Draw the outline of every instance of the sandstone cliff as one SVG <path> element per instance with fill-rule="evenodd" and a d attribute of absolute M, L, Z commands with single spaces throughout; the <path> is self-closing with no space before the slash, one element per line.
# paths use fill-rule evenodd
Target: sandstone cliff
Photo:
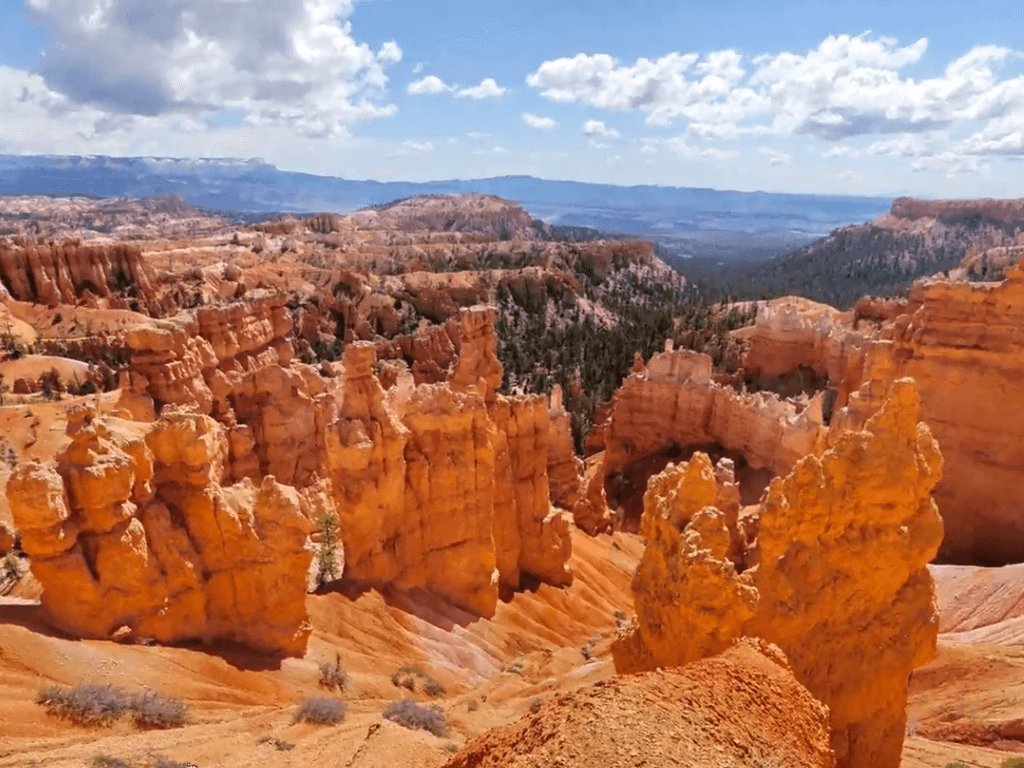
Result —
<path fill-rule="evenodd" d="M 493 615 L 500 590 L 517 590 L 524 575 L 554 584 L 569 583 L 570 529 L 567 517 L 551 506 L 547 467 L 566 463 L 564 455 L 555 462 L 551 452 L 565 452 L 565 441 L 549 446 L 550 415 L 544 397 L 498 397 L 503 370 L 495 355 L 494 310 L 463 309 L 457 332 L 445 331 L 444 338 L 458 340 L 458 355 L 436 384 L 418 384 L 399 373 L 387 391 L 375 373 L 375 347 L 366 341 L 346 345 L 342 363 L 313 368 L 293 360 L 287 334 L 291 326 L 283 297 L 255 291 L 245 302 L 218 309 L 205 309 L 128 332 L 128 345 L 133 351 L 130 381 L 136 393 L 152 396 L 156 407 L 185 407 L 211 416 L 226 426 L 228 439 L 227 476 L 233 480 L 271 476 L 301 490 L 325 480 L 339 518 L 339 535 L 345 550 L 345 577 L 365 583 L 430 590 L 479 615 Z M 562 474 L 563 493 L 571 494 L 572 476 Z"/>
<path fill-rule="evenodd" d="M 327 461 L 340 515 L 340 533 L 346 549 L 346 577 L 373 583 L 390 582 L 404 588 L 426 588 L 477 614 L 490 617 L 495 609 L 500 589 L 518 590 L 523 573 L 551 584 L 569 583 L 570 530 L 567 518 L 551 507 L 548 480 L 548 408 L 543 397 L 502 397 L 494 392 L 501 379 L 501 367 L 494 355 L 493 310 L 477 309 L 463 311 L 460 359 L 447 383 L 413 386 L 410 381 L 386 391 L 373 373 L 374 349 L 368 342 L 346 347 L 337 419 L 326 426 Z"/>
<path fill-rule="evenodd" d="M 940 558 L 954 562 L 995 565 L 1024 560 L 1024 515 L 1016 479 L 1024 468 L 1019 438 L 1024 432 L 1024 414 L 1008 404 L 1021 371 L 1021 325 L 1024 320 L 1024 271 L 1014 265 L 1001 282 L 978 283 L 934 278 L 916 283 L 905 301 L 864 300 L 858 303 L 854 317 L 802 299 L 781 299 L 761 305 L 755 325 L 740 332 L 750 344 L 743 361 L 744 373 L 785 378 L 805 369 L 815 371 L 834 391 L 834 409 L 845 425 L 857 428 L 879 407 L 891 382 L 906 376 L 915 378 L 921 400 L 921 417 L 929 424 L 944 453 L 946 470 L 934 493 L 946 527 Z"/>
<path fill-rule="evenodd" d="M 690 462 L 670 468 L 652 480 L 644 500 L 643 531 L 648 544 L 634 580 L 635 624 L 612 646 L 617 670 L 631 671 L 683 664 L 721 651 L 738 636 L 757 636 L 777 644 L 788 656 L 797 679 L 831 710 L 832 744 L 839 766 L 883 768 L 899 766 L 903 736 L 909 671 L 928 660 L 935 649 L 938 621 L 931 578 L 925 566 L 940 546 L 942 526 L 930 492 L 940 477 L 942 458 L 927 426 L 918 422 L 919 401 L 912 382 L 903 379 L 895 384 L 880 411 L 869 419 L 863 431 L 831 430 L 827 451 L 801 459 L 787 476 L 773 481 L 755 514 L 736 516 L 736 491 L 726 467 L 717 476 L 707 456 L 697 453 Z"/>
<path fill-rule="evenodd" d="M 947 530 L 940 556 L 951 561 L 993 565 L 1024 560 L 1024 514 L 1018 480 L 1024 468 L 1021 437 L 1024 432 L 1024 411 L 1014 406 L 1023 363 L 1021 353 L 1024 335 L 1024 270 L 1018 267 L 1007 270 L 1005 281 L 998 283 L 968 283 L 936 279 L 917 284 L 910 293 L 908 310 L 882 329 L 883 338 L 867 346 L 862 375 L 846 388 L 868 383 L 867 396 L 859 407 L 869 411 L 879 403 L 885 382 L 909 375 L 917 380 L 921 398 L 921 416 L 931 427 L 947 459 L 943 478 L 934 491 Z"/>
<path fill-rule="evenodd" d="M 138 247 L 122 244 L 89 246 L 69 242 L 61 244 L 18 246 L 0 244 L 0 280 L 14 299 L 42 303 L 52 307 L 58 304 L 76 304 L 86 291 L 96 297 L 108 297 L 115 293 L 129 292 L 138 297 L 147 296 L 151 291 L 151 279 Z"/>
<path fill-rule="evenodd" d="M 312 528 L 296 491 L 266 476 L 258 486 L 247 479 L 232 486 L 222 485 L 229 446 L 224 428 L 207 416 L 172 413 L 149 425 L 95 418 L 95 411 L 83 407 L 68 421 L 69 447 L 57 457 L 56 466 L 29 462 L 18 465 L 7 486 L 12 510 L 35 576 L 43 586 L 43 606 L 55 626 L 76 636 L 103 638 L 115 634 L 163 642 L 228 639 L 270 652 L 301 656 L 309 631 L 304 601 L 311 554 L 303 546 Z"/>

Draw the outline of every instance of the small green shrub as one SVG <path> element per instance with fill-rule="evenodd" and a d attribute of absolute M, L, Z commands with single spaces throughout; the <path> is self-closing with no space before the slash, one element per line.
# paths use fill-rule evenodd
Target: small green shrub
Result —
<path fill-rule="evenodd" d="M 438 705 L 422 705 L 410 699 L 390 704 L 383 712 L 383 717 L 406 728 L 424 730 L 442 738 L 448 734 L 448 725 L 443 711 Z"/>
<path fill-rule="evenodd" d="M 1024 757 L 1013 757 L 1008 759 L 1001 764 L 1000 768 L 1024 768 Z"/>
<path fill-rule="evenodd" d="M 293 718 L 293 722 L 306 722 L 321 725 L 333 725 L 343 721 L 346 714 L 346 705 L 338 700 L 325 697 L 312 697 L 303 700 L 299 705 Z"/>
<path fill-rule="evenodd" d="M 467 704 L 467 710 L 470 712 L 476 712 L 479 708 L 479 702 L 475 699 L 471 699 Z"/>
<path fill-rule="evenodd" d="M 532 713 L 538 712 L 541 707 L 542 702 L 540 698 L 534 698 L 531 702 L 529 708 Z"/>
<path fill-rule="evenodd" d="M 338 538 L 338 519 L 334 514 L 324 512 L 318 519 L 321 536 L 316 555 L 318 585 L 323 585 L 338 578 L 338 566 L 335 554 Z"/>
<path fill-rule="evenodd" d="M 108 725 L 121 716 L 129 707 L 130 701 L 127 695 L 120 689 L 108 684 L 80 684 L 71 688 L 52 686 L 42 689 L 37 696 L 37 702 L 45 708 L 49 714 L 67 719 L 77 724 L 89 726 Z"/>

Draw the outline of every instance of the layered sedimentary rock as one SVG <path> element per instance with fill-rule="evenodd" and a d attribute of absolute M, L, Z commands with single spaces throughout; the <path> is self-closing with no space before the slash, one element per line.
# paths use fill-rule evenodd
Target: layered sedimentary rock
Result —
<path fill-rule="evenodd" d="M 868 411 L 881 399 L 884 383 L 906 375 L 916 378 L 921 396 L 921 416 L 931 427 L 942 448 L 946 463 L 943 479 L 934 492 L 947 529 L 940 556 L 952 561 L 995 565 L 1024 561 L 1024 499 L 1019 480 L 1024 467 L 1024 411 L 1016 406 L 1024 360 L 1024 270 L 1018 267 L 1007 270 L 1005 281 L 998 283 L 966 283 L 935 279 L 918 284 L 910 291 L 908 311 L 882 330 L 886 338 L 869 346 L 861 380 L 870 385 L 864 406 Z"/>
<path fill-rule="evenodd" d="M 19 247 L 0 243 L 0 281 L 15 299 L 42 303 L 51 306 L 61 303 L 75 305 L 86 291 L 96 297 L 107 297 L 118 291 L 132 291 L 136 296 L 144 297 L 152 293 L 151 279 L 138 247 L 124 244 L 88 246 L 73 242 Z"/>
<path fill-rule="evenodd" d="M 76 636 L 102 638 L 129 630 L 136 638 L 169 641 L 230 639 L 267 652 L 302 655 L 309 631 L 304 602 L 311 553 L 303 547 L 312 528 L 298 492 L 266 475 L 258 486 L 247 479 L 230 486 L 222 485 L 229 443 L 224 428 L 206 415 L 171 413 L 148 425 L 96 417 L 94 411 L 84 407 L 68 419 L 69 446 L 57 458 L 55 466 L 29 462 L 18 465 L 7 486 L 13 515 L 32 563 L 33 573 L 44 587 L 43 606 L 54 625 Z"/>
<path fill-rule="evenodd" d="M 480 615 L 493 615 L 500 588 L 517 589 L 523 573 L 556 585 L 572 580 L 567 567 L 571 545 L 568 519 L 550 505 L 548 482 L 548 411 L 544 397 L 501 397 L 494 392 L 501 380 L 501 367 L 494 354 L 493 310 L 477 309 L 463 311 L 460 360 L 447 383 L 413 386 L 410 381 L 385 390 L 373 372 L 375 357 L 373 344 L 356 342 L 345 349 L 336 418 L 325 427 L 327 473 L 334 487 L 346 557 L 346 576 L 357 580 L 431 590 Z"/>
<path fill-rule="evenodd" d="M 291 322 L 282 296 L 257 291 L 244 302 L 225 308 L 210 308 L 128 333 L 128 346 L 133 350 L 131 382 L 135 392 L 151 395 L 157 407 L 184 407 L 212 416 L 226 426 L 228 439 L 227 476 L 233 481 L 270 475 L 301 490 L 325 481 L 337 510 L 347 578 L 373 584 L 432 590 L 470 611 L 491 616 L 501 589 L 517 590 L 524 574 L 555 585 L 569 582 L 570 526 L 567 517 L 551 506 L 548 480 L 550 415 L 544 397 L 498 397 L 503 370 L 495 354 L 494 309 L 463 309 L 457 331 L 444 329 L 443 338 L 458 342 L 458 356 L 440 373 L 440 383 L 416 385 L 408 373 L 391 376 L 386 391 L 377 375 L 375 344 L 355 341 L 344 346 L 342 362 L 316 368 L 293 361 L 287 336 Z"/>
<path fill-rule="evenodd" d="M 934 556 L 942 536 L 941 522 L 930 493 L 941 475 L 942 457 L 927 425 L 918 422 L 919 401 L 911 380 L 897 381 L 881 409 L 868 420 L 863 431 L 831 430 L 827 451 L 801 459 L 786 477 L 774 479 L 755 514 L 736 516 L 736 495 L 725 467 L 717 473 L 703 454 L 652 479 L 644 501 L 643 532 L 648 543 L 633 585 L 637 615 L 633 627 L 612 646 L 617 670 L 632 671 L 684 664 L 722 651 L 738 636 L 760 637 L 778 645 L 788 656 L 797 680 L 830 709 L 833 745 L 839 766 L 882 768 L 899 766 L 904 730 L 908 675 L 934 653 L 938 622 L 933 585 L 925 564 Z"/>
<path fill-rule="evenodd" d="M 1020 351 L 1024 342 L 1024 273 L 1018 266 L 1007 268 L 1003 282 L 976 283 L 936 278 L 915 283 L 904 302 L 866 300 L 859 302 L 851 324 L 849 316 L 804 300 L 784 299 L 761 306 L 755 327 L 743 331 L 751 344 L 743 363 L 749 370 L 783 377 L 806 367 L 826 376 L 835 393 L 835 409 L 847 407 L 844 424 L 856 427 L 879 406 L 891 382 L 906 375 L 917 380 L 921 401 L 921 416 L 931 427 L 947 461 L 944 476 L 934 492 L 947 529 L 939 557 L 950 561 L 994 565 L 1024 560 L 1024 500 L 1017 480 L 1024 467 L 1020 436 L 1024 433 L 1024 413 L 1012 406 L 1024 364 Z"/>
<path fill-rule="evenodd" d="M 800 457 L 816 451 L 822 446 L 827 431 L 823 424 L 820 395 L 808 401 L 784 401 L 769 393 L 742 394 L 713 382 L 711 357 L 687 350 L 670 350 L 654 356 L 642 371 L 629 376 L 615 395 L 611 415 L 604 432 L 606 474 L 618 473 L 634 462 L 673 447 L 694 447 L 717 445 L 742 454 L 754 469 L 766 468 L 777 474 L 788 472 Z"/>

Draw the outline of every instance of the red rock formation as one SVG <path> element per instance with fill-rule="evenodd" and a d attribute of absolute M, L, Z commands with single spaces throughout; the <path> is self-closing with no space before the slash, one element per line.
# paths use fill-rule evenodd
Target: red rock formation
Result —
<path fill-rule="evenodd" d="M 60 303 L 76 304 L 85 291 L 99 297 L 107 297 L 133 287 L 137 296 L 144 297 L 152 292 L 151 278 L 137 246 L 123 244 L 96 246 L 86 246 L 70 243 L 22 247 L 0 244 L 0 280 L 15 299 L 42 303 L 52 307 Z"/>
<path fill-rule="evenodd" d="M 931 427 L 946 457 L 945 476 L 934 492 L 947 530 L 940 555 L 950 561 L 995 564 L 1024 561 L 1024 520 L 1018 482 L 1024 467 L 1020 436 L 1024 433 L 1024 411 L 1013 406 L 1022 371 L 1021 351 L 1024 335 L 1024 269 L 1009 269 L 1002 283 L 967 283 L 933 279 L 916 285 L 910 292 L 908 310 L 882 329 L 883 339 L 867 346 L 863 371 L 847 388 L 868 383 L 867 398 L 851 405 L 867 412 L 878 405 L 886 382 L 909 375 L 917 381 L 921 397 L 921 416 Z"/>
<path fill-rule="evenodd" d="M 822 445 L 826 431 L 822 424 L 820 397 L 807 401 L 784 401 L 769 393 L 745 395 L 712 382 L 711 357 L 685 350 L 655 354 L 642 373 L 630 375 L 615 394 L 611 414 L 604 434 L 606 475 L 620 472 L 632 463 L 674 447 L 684 448 L 716 445 L 741 453 L 754 469 L 767 468 L 780 475 L 788 472 L 800 457 L 816 451 Z"/>
<path fill-rule="evenodd" d="M 648 544 L 634 580 L 635 625 L 612 646 L 617 670 L 634 671 L 683 664 L 720 652 L 739 636 L 760 637 L 777 644 L 788 656 L 797 680 L 830 709 L 833 747 L 839 767 L 894 768 L 900 764 L 909 672 L 933 655 L 938 623 L 932 580 L 926 567 L 941 542 L 942 528 L 931 492 L 941 473 L 942 458 L 927 426 L 917 421 L 919 402 L 911 380 L 897 381 L 880 411 L 869 419 L 863 431 L 831 430 L 828 451 L 801 459 L 785 478 L 774 479 L 755 514 L 737 516 L 736 489 L 726 471 L 717 478 L 708 458 L 702 454 L 651 479 L 644 501 L 643 532 Z"/>
<path fill-rule="evenodd" d="M 36 577 L 44 587 L 43 606 L 54 625 L 79 637 L 108 637 L 126 626 L 136 638 L 166 641 L 230 639 L 267 652 L 302 655 L 309 631 L 304 602 L 311 553 L 303 547 L 312 528 L 296 491 L 266 476 L 258 487 L 247 479 L 232 486 L 222 486 L 228 448 L 224 429 L 207 416 L 173 413 L 150 425 L 96 419 L 94 410 L 83 409 L 69 419 L 68 432 L 73 441 L 57 459 L 56 467 L 30 462 L 19 464 L 6 489 Z"/>

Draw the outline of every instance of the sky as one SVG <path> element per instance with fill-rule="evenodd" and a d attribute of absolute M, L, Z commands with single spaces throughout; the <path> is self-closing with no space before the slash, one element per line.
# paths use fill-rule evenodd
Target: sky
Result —
<path fill-rule="evenodd" d="M 943 197 L 1024 197 L 1024 4 L 1006 1 L 722 0 L 714 3 L 661 0 L 518 0 L 513 2 L 398 0 L 0 0 L 0 153 L 260 158 L 282 169 L 360 179 L 419 181 L 518 174 L 614 184 L 647 184 L 769 191 Z"/>

